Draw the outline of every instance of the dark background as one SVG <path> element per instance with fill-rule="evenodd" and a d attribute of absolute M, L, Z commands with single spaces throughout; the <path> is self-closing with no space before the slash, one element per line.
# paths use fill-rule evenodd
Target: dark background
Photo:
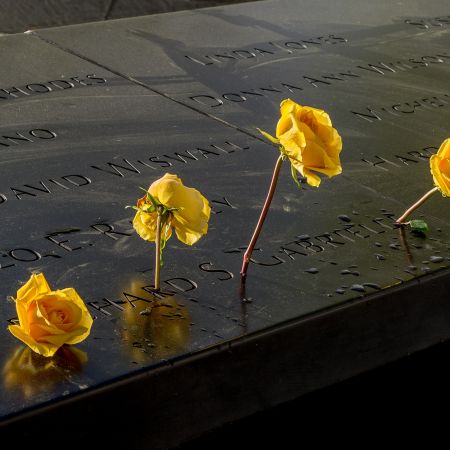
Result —
<path fill-rule="evenodd" d="M 365 449 L 375 445 L 379 448 L 387 448 L 398 442 L 402 449 L 407 445 L 417 446 L 422 440 L 428 443 L 424 448 L 438 448 L 448 442 L 450 395 L 450 370 L 449 365 L 450 343 L 446 342 L 337 384 L 303 396 L 297 399 L 231 424 L 226 425 L 180 446 L 177 450 L 188 450 L 212 448 L 271 448 L 275 449 L 294 448 L 325 448 L 334 449 L 337 445 Z"/>
<path fill-rule="evenodd" d="M 237 3 L 244 3 L 246 0 L 0 0 L 0 33 L 20 33 L 32 29 L 51 27 L 90 22 L 161 13 L 200 8 Z"/>

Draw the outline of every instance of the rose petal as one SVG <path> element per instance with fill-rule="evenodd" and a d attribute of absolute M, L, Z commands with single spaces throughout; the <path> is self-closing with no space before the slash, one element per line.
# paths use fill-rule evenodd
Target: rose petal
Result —
<path fill-rule="evenodd" d="M 40 274 L 32 274 L 28 281 L 17 291 L 17 297 L 16 301 L 24 302 L 26 303 L 36 298 L 37 296 L 47 294 L 45 293 L 52 292 L 43 274 L 39 273 Z"/>
<path fill-rule="evenodd" d="M 23 329 L 16 325 L 8 326 L 9 331 L 18 339 L 20 340 L 28 346 L 35 352 L 46 357 L 53 356 L 59 347 L 51 343 L 36 342 L 33 338 L 23 331 Z"/>

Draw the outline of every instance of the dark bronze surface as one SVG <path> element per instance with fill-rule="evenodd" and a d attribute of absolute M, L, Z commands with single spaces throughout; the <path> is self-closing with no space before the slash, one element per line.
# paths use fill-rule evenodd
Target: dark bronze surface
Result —
<path fill-rule="evenodd" d="M 431 226 L 425 238 L 394 227 L 393 220 L 433 185 L 427 160 L 449 134 L 450 17 L 442 0 L 401 8 L 386 2 L 362 6 L 343 0 L 323 8 L 319 2 L 268 2 L 68 27 L 0 38 L 4 68 L 0 75 L 0 159 L 3 168 L 0 187 L 3 228 L 0 256 L 3 298 L 0 311 L 4 326 L 0 328 L 0 415 L 10 427 L 81 414 L 101 427 L 117 418 L 113 403 L 140 412 L 122 419 L 125 425 L 136 424 L 135 442 L 151 442 L 157 447 L 174 445 L 198 433 L 396 359 L 450 337 L 449 274 L 449 200 L 436 195 L 415 214 Z M 343 140 L 343 175 L 323 181 L 319 189 L 295 187 L 285 162 L 269 216 L 253 256 L 244 297 L 240 292 L 239 271 L 243 254 L 262 206 L 278 151 L 258 134 L 256 126 L 274 134 L 280 100 L 287 98 L 328 111 Z M 32 354 L 7 332 L 7 320 L 15 317 L 14 304 L 7 300 L 33 271 L 44 271 L 53 288 L 76 287 L 96 318 L 90 338 L 77 346 L 65 348 L 51 360 Z M 178 174 L 188 186 L 195 186 L 210 200 L 213 211 L 208 234 L 191 249 L 172 238 L 167 244 L 162 278 L 163 296 L 152 295 L 153 245 L 140 239 L 132 230 L 130 205 L 150 183 L 167 172 Z M 139 314 L 158 299 L 164 303 L 147 315 Z"/>

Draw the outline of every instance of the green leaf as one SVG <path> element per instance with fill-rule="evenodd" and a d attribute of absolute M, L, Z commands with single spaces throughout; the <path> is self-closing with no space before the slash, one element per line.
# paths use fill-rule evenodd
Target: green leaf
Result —
<path fill-rule="evenodd" d="M 412 231 L 418 233 L 424 233 L 428 231 L 429 229 L 427 224 L 425 221 L 417 219 L 418 220 L 411 220 L 409 223 L 410 226 Z"/>
<path fill-rule="evenodd" d="M 257 129 L 258 131 L 270 141 L 273 143 L 278 145 L 279 144 L 279 140 L 275 138 L 268 133 L 258 128 Z"/>
<path fill-rule="evenodd" d="M 297 184 L 298 188 L 302 189 L 302 186 L 299 180 L 298 179 L 297 173 L 298 173 L 296 169 L 295 169 L 293 165 L 291 165 L 291 174 L 294 181 Z"/>

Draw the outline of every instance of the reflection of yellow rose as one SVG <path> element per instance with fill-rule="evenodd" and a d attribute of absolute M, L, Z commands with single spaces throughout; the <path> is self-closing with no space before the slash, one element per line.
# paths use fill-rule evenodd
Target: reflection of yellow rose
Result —
<path fill-rule="evenodd" d="M 27 345 L 34 351 L 44 356 L 52 356 L 64 344 L 75 344 L 84 340 L 89 334 L 93 321 L 83 301 L 72 287 L 52 292 L 43 274 L 33 274 L 24 286 L 17 291 L 16 308 L 19 320 L 19 325 L 12 325 L 8 327 L 12 334 Z"/>
<path fill-rule="evenodd" d="M 282 153 L 288 157 L 293 167 L 305 177 L 309 185 L 316 187 L 320 186 L 321 178 L 315 173 L 321 173 L 330 177 L 340 174 L 342 170 L 339 157 L 342 147 L 342 140 L 336 129 L 333 128 L 329 115 L 322 110 L 307 106 L 302 106 L 288 99 L 282 101 L 280 108 L 281 115 L 276 128 L 276 139 L 265 132 L 261 132 L 273 142 L 280 145 Z"/>
<path fill-rule="evenodd" d="M 46 358 L 33 352 L 27 347 L 21 347 L 10 357 L 3 368 L 3 375 L 4 385 L 7 390 L 16 390 L 21 391 L 26 398 L 31 398 L 40 392 L 49 391 L 57 383 L 66 379 L 68 372 L 72 374 L 81 371 L 82 367 L 87 361 L 87 354 L 75 348 L 64 347 L 54 356 L 50 358 Z"/>
<path fill-rule="evenodd" d="M 169 239 L 172 233 L 172 228 L 174 228 L 177 236 L 180 241 L 186 244 L 191 245 L 198 241 L 202 235 L 206 234 L 208 229 L 208 222 L 210 215 L 210 208 L 207 200 L 200 192 L 193 188 L 189 188 L 183 185 L 182 180 L 175 175 L 166 173 L 163 177 L 155 181 L 148 189 L 148 193 L 158 202 L 169 210 L 169 218 L 166 223 L 167 226 L 163 233 L 165 240 Z M 138 201 L 137 206 L 139 209 L 136 214 L 133 221 L 133 225 L 139 235 L 144 239 L 150 241 L 156 241 L 157 211 L 145 212 L 146 209 L 153 206 L 146 195 Z"/>
<path fill-rule="evenodd" d="M 430 158 L 430 166 L 435 186 L 437 187 L 444 196 L 450 196 L 450 138 L 447 138 L 441 145 L 437 153 Z"/>
<path fill-rule="evenodd" d="M 145 362 L 150 358 L 154 360 L 159 360 L 181 353 L 186 347 L 190 339 L 190 316 L 187 308 L 178 304 L 175 295 L 166 294 L 160 300 L 150 297 L 148 302 L 142 301 L 136 302 L 135 307 L 125 306 L 123 313 L 123 341 L 127 343 L 127 348 L 133 359 L 139 362 Z M 143 297 L 143 284 L 136 281 L 126 290 L 137 297 Z"/>

